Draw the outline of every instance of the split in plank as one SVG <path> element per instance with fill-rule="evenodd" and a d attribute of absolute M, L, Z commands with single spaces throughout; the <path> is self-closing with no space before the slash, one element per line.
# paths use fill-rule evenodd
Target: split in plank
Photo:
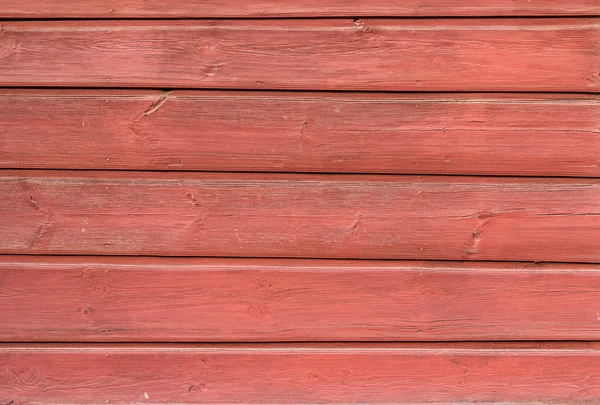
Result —
<path fill-rule="evenodd" d="M 0 341 L 75 342 L 79 341 L 210 342 L 258 341 L 507 340 L 600 340 L 597 304 L 600 300 L 600 265 L 428 262 L 226 259 L 0 256 Z"/>
<path fill-rule="evenodd" d="M 578 18 L 574 19 L 521 19 L 439 20 L 425 19 L 403 20 L 335 20 L 109 21 L 4 22 L 0 38 L 0 86 L 124 87 L 187 88 L 423 91 L 527 91 L 596 92 L 600 90 L 600 18 Z"/>
<path fill-rule="evenodd" d="M 600 177 L 600 100 L 597 96 L 567 95 L 472 94 L 468 95 L 386 94 L 275 93 L 200 91 L 178 91 L 167 93 L 153 91 L 1 90 L 0 95 L 0 168 L 159 170 L 256 171 L 367 173 L 524 175 Z"/>
<path fill-rule="evenodd" d="M 493 345 L 482 343 L 470 345 L 417 344 L 382 344 L 375 345 L 195 345 L 191 346 L 153 345 L 136 346 L 128 345 L 0 345 L 0 399 L 5 403 L 34 404 L 157 403 L 279 403 L 283 404 L 316 403 L 459 403 L 484 402 L 521 403 L 597 403 L 600 399 L 600 351 L 597 344 L 573 344 L 555 347 L 551 345 Z"/>
<path fill-rule="evenodd" d="M 0 254 L 50 254 L 334 258 L 600 262 L 600 179 L 450 177 L 436 176 L 255 174 L 245 173 L 135 172 L 5 170 L 0 173 Z"/>

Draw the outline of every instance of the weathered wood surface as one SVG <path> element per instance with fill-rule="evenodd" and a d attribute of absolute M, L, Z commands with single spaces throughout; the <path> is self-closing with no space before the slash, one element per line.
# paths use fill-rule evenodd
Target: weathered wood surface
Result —
<path fill-rule="evenodd" d="M 600 98 L 591 95 L 441 94 L 368 94 L 221 92 L 208 91 L 196 92 L 37 90 L 0 90 L 0 168 L 247 171 L 332 172 L 579 176 L 600 177 Z"/>
<path fill-rule="evenodd" d="M 534 91 L 595 92 L 600 89 L 600 20 L 596 18 L 574 19 L 493 19 L 335 20 L 103 21 L 3 22 L 0 40 L 0 86 L 122 87 L 189 88 L 426 91 Z"/>
<path fill-rule="evenodd" d="M 548 16 L 600 15 L 600 6 L 596 0 L 555 0 L 531 1 L 499 0 L 492 2 L 465 0 L 373 0 L 369 1 L 357 0 L 330 0 L 325 2 L 313 0 L 256 0 L 250 1 L 228 0 L 180 0 L 176 1 L 158 0 L 150 2 L 141 2 L 137 0 L 0 0 L 0 18 L 240 18 L 248 17 L 257 18 L 280 17 L 341 17 L 374 16 L 384 17 L 421 16 Z"/>
<path fill-rule="evenodd" d="M 55 254 L 339 258 L 541 261 L 600 262 L 600 181 L 596 179 L 449 177 L 424 176 L 259 174 L 72 171 L 19 171 L 5 170 L 0 178 L 0 216 L 0 252 L 12 254 Z"/>
<path fill-rule="evenodd" d="M 523 403 L 597 403 L 600 399 L 600 352 L 597 345 L 579 344 L 555 348 L 545 345 L 431 345 L 272 345 L 263 346 L 238 345 L 154 346 L 114 346 L 92 345 L 66 346 L 0 345 L 0 399 L 7 404 L 30 404 L 183 403 L 461 403 L 484 402 Z"/>
<path fill-rule="evenodd" d="M 130 258 L 0 256 L 0 341 L 76 341 L 215 342 L 238 341 L 337 341 L 554 340 L 599 340 L 600 265 L 567 265 L 431 262 L 345 261 L 232 259 Z"/>
<path fill-rule="evenodd" d="M 600 98 L 600 2 L 596 0 L 501 0 L 486 3 L 463 0 L 180 0 L 0 0 L 0 405 L 51 404 L 321 403 L 600 404 Z"/>

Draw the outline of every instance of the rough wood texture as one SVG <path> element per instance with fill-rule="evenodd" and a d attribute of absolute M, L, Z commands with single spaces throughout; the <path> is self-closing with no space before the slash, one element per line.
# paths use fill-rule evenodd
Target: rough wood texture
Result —
<path fill-rule="evenodd" d="M 299 257 L 330 258 L 419 259 L 600 262 L 600 181 L 596 179 L 514 178 L 262 174 L 70 171 L 6 171 L 0 178 L 0 216 L 0 252 L 14 254 L 89 254 L 112 255 Z"/>
<path fill-rule="evenodd" d="M 0 38 L 0 86 L 61 86 L 189 88 L 294 89 L 446 91 L 541 91 L 592 92 L 600 90 L 600 19 L 587 19 L 373 20 L 292 20 L 270 21 L 235 20 L 207 21 L 148 21 L 4 22 Z"/>
<path fill-rule="evenodd" d="M 75 403 L 82 404 L 143 403 L 425 403 L 513 402 L 518 403 L 597 403 L 600 399 L 600 351 L 596 345 L 570 345 L 565 348 L 516 348 L 512 346 L 463 346 L 433 345 L 410 346 L 381 344 L 376 346 L 317 346 L 313 345 L 291 346 L 142 346 L 42 346 L 0 345 L 0 399 L 6 404 Z"/>
<path fill-rule="evenodd" d="M 0 0 L 0 18 L 226 18 L 251 17 L 255 18 L 280 17 L 336 17 L 375 16 L 385 17 L 404 16 L 547 16 L 600 15 L 600 4 L 595 0 L 554 0 L 532 1 L 499 0 L 492 2 L 465 0 L 370 0 L 331 0 L 327 1 L 307 0 L 254 0 L 250 1 L 228 0 L 179 0 L 175 2 L 164 0 L 145 2 L 133 0 Z"/>
<path fill-rule="evenodd" d="M 600 176 L 600 101 L 597 96 L 488 94 L 456 95 L 398 94 L 349 95 L 316 93 L 194 92 L 41 90 L 1 90 L 0 95 L 0 168 L 251 171 L 401 173 L 572 176 Z"/>
<path fill-rule="evenodd" d="M 600 2 L 596 0 L 501 0 L 486 3 L 463 0 L 178 0 L 0 0 L 0 405 L 51 404 L 74 405 L 224 403 L 274 403 L 600 404 L 600 97 Z M 336 259 L 399 259 L 448 261 L 344 260 Z"/>
<path fill-rule="evenodd" d="M 243 259 L 90 258 L 2 256 L 0 260 L 0 341 L 192 341 L 298 341 L 465 340 L 600 340 L 600 265 L 555 265 L 431 262 L 273 260 Z"/>

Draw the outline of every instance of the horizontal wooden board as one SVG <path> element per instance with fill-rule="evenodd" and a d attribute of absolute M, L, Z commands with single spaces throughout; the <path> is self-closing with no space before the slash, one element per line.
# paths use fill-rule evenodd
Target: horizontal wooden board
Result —
<path fill-rule="evenodd" d="M 331 258 L 413 259 L 600 262 L 600 179 L 448 177 L 197 173 L 5 170 L 0 173 L 0 253 L 190 256 L 229 256 Z"/>
<path fill-rule="evenodd" d="M 497 0 L 492 3 L 480 1 L 476 2 L 467 0 L 438 0 L 434 1 L 422 0 L 372 0 L 368 2 L 360 0 L 330 0 L 326 2 L 311 0 L 256 0 L 250 1 L 228 0 L 180 0 L 176 2 L 157 0 L 150 2 L 142 2 L 134 0 L 0 0 L 0 18 L 178 18 L 301 17 L 331 17 L 378 16 L 383 17 L 406 16 L 545 16 L 600 15 L 600 6 L 596 0 L 555 0 L 533 1 Z"/>
<path fill-rule="evenodd" d="M 42 90 L 1 90 L 0 96 L 0 168 L 252 171 L 400 173 L 572 176 L 600 176 L 600 99 L 596 96 L 474 94 L 470 95 L 382 94 L 353 95 L 322 93 L 191 92 Z"/>
<path fill-rule="evenodd" d="M 0 256 L 0 341 L 91 341 L 156 341 L 204 342 L 249 341 L 323 341 L 546 340 L 600 340 L 600 265 L 566 265 L 430 262 L 274 260 L 246 259 L 205 259 Z"/>
<path fill-rule="evenodd" d="M 533 91 L 594 92 L 600 90 L 600 20 L 596 18 L 578 19 L 513 19 L 445 20 L 425 19 L 403 20 L 340 20 L 118 21 L 101 21 L 3 22 L 0 43 L 0 86 L 35 86 L 197 88 L 441 91 Z"/>
<path fill-rule="evenodd" d="M 572 345 L 567 348 L 540 348 L 488 347 L 480 343 L 479 347 L 436 345 L 407 346 L 399 345 L 362 346 L 356 345 L 247 346 L 243 345 L 198 346 L 62 346 L 0 345 L 0 398 L 4 404 L 25 404 L 188 403 L 466 403 L 477 402 L 530 403 L 597 403 L 600 399 L 600 350 L 594 345 Z"/>

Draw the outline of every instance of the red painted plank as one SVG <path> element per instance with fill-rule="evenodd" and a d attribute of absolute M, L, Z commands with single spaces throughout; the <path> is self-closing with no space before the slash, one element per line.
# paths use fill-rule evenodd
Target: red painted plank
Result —
<path fill-rule="evenodd" d="M 337 172 L 581 176 L 600 177 L 600 101 L 597 96 L 566 95 L 485 95 L 374 94 L 352 95 L 323 93 L 175 92 L 45 90 L 1 90 L 0 98 L 0 168 L 254 171 Z"/>
<path fill-rule="evenodd" d="M 579 19 L 373 20 L 311 20 L 143 21 L 5 22 L 2 27 L 0 86 L 60 86 L 194 88 L 295 89 L 443 91 L 539 91 L 594 92 L 600 90 L 600 38 L 599 19 Z"/>
<path fill-rule="evenodd" d="M 593 179 L 446 177 L 331 175 L 258 174 L 70 171 L 7 171 L 0 178 L 0 216 L 0 253 L 192 256 L 218 256 L 478 260 L 600 262 L 600 180 Z"/>
<path fill-rule="evenodd" d="M 595 0 L 561 0 L 527 1 L 499 0 L 492 2 L 461 0 L 372 0 L 368 2 L 360 0 L 330 0 L 325 2 L 313 0 L 255 0 L 251 1 L 227 0 L 179 0 L 175 2 L 160 0 L 142 3 L 137 0 L 0 0 L 0 18 L 196 18 L 281 17 L 331 17 L 378 16 L 383 17 L 406 16 L 536 16 L 567 15 L 600 15 L 600 4 Z"/>
<path fill-rule="evenodd" d="M 507 340 L 599 340 L 600 265 L 536 265 L 489 263 L 277 260 L 241 259 L 93 258 L 0 256 L 0 341 L 182 341 L 197 342 L 256 341 Z"/>
<path fill-rule="evenodd" d="M 120 346 L 50 346 L 0 345 L 0 399 L 7 404 L 73 403 L 82 404 L 133 403 L 277 403 L 287 404 L 310 403 L 462 403 L 479 402 L 548 403 L 595 403 L 600 401 L 600 352 L 596 346 L 574 345 L 562 349 L 540 348 L 489 347 L 482 344 L 474 347 L 440 345 L 318 346 L 313 345 L 291 346 Z"/>

